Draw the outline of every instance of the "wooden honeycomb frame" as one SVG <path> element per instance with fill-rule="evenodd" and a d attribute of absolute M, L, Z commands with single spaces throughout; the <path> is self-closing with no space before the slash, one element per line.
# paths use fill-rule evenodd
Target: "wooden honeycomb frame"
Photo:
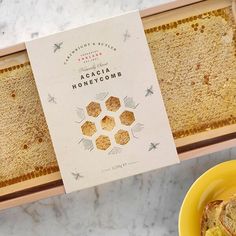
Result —
<path fill-rule="evenodd" d="M 167 30 L 167 28 L 173 28 L 177 27 L 177 24 L 184 24 L 188 21 L 193 21 L 200 15 L 209 12 L 212 14 L 219 14 L 217 10 L 223 8 L 232 7 L 234 14 L 234 18 L 236 19 L 235 15 L 236 7 L 235 1 L 230 0 L 226 0 L 190 1 L 178 1 L 164 5 L 158 9 L 161 13 L 156 15 L 156 8 L 150 9 L 142 14 L 143 20 L 144 28 L 147 34 L 160 30 Z M 194 129 L 190 131 L 178 133 L 174 133 L 176 146 L 182 160 L 189 158 L 189 153 L 193 157 L 209 153 L 211 149 L 216 151 L 224 148 L 235 146 L 235 136 L 236 127 L 234 118 L 217 123 L 211 125 L 211 127 L 201 127 L 201 129 Z M 168 10 L 174 8 L 174 10 Z M 188 135 L 191 133 L 193 135 Z M 183 8 L 180 6 L 184 6 Z"/>
<path fill-rule="evenodd" d="M 236 146 L 236 124 L 229 125 L 222 124 L 222 126 L 216 129 L 200 132 L 196 132 L 190 136 L 182 136 L 179 138 L 175 139 L 177 149 L 181 160 L 184 160 L 209 153 Z M 200 9 L 197 5 L 201 6 L 201 11 L 213 11 L 218 8 L 225 7 L 231 5 L 231 0 L 208 0 L 204 1 L 196 0 L 179 0 L 177 1 L 142 11 L 141 14 L 144 26 L 146 32 L 154 30 L 158 30 L 158 26 L 156 29 L 156 22 L 161 25 L 168 27 L 168 22 L 173 22 L 190 17 L 196 9 Z M 53 176 L 47 175 L 31 179 L 24 178 L 22 182 L 9 185 L 5 190 L 7 192 L 0 199 L 0 209 L 2 209 L 18 205 L 28 202 L 38 200 L 47 197 L 64 193 L 64 189 L 59 172 L 55 171 L 56 175 Z M 15 69 L 29 63 L 26 50 L 25 49 L 25 43 L 1 50 L 0 51 L 0 57 L 4 57 L 0 64 L 0 71 Z"/>
<path fill-rule="evenodd" d="M 217 68 L 222 71 L 221 65 L 216 64 L 221 60 L 217 56 L 215 68 L 211 69 L 210 61 L 204 61 L 204 58 L 214 60 L 215 56 L 220 55 L 218 51 L 222 49 L 222 55 L 227 46 L 230 50 L 227 55 L 235 68 L 236 54 L 236 42 L 235 38 L 236 31 L 230 1 L 211 1 L 215 8 L 202 11 L 195 8 L 190 9 L 191 15 L 185 13 L 179 9 L 177 18 L 168 13 L 168 24 L 157 16 L 153 23 L 148 22 L 148 26 L 145 30 L 156 70 L 159 75 L 159 81 L 161 88 L 164 92 L 163 96 L 175 140 L 179 140 L 182 138 L 208 131 L 236 124 L 236 108 L 234 102 L 233 93 L 236 89 L 236 85 L 234 77 L 236 71 L 232 70 L 231 75 L 224 72 L 219 74 L 213 69 Z M 199 51 L 202 47 L 197 40 L 206 39 L 214 39 L 217 44 L 216 50 L 212 49 L 212 58 L 209 54 L 204 57 L 199 53 L 191 49 L 196 45 Z M 217 105 L 220 112 L 214 112 L 214 107 L 211 102 L 214 101 L 219 103 Z M 230 2 L 230 6 L 222 8 L 219 3 Z M 184 68 L 175 63 L 171 63 L 176 59 L 181 65 L 186 61 Z M 179 119 L 180 114 L 188 117 L 186 123 L 186 119 Z M 231 111 L 228 102 L 229 94 L 231 97 Z M 223 36 L 224 30 L 231 33 L 230 38 L 226 33 Z M 179 54 L 178 45 L 181 45 L 181 55 Z M 178 58 L 179 55 L 184 58 L 184 61 Z M 222 29 L 223 25 L 228 26 L 228 28 Z M 185 74 L 188 69 L 190 76 Z M 170 63 L 165 63 L 168 58 Z M 227 61 L 227 59 L 223 59 L 223 63 Z M 197 123 L 196 118 L 201 119 Z M 189 50 L 186 54 L 184 50 Z M 205 94 L 205 98 L 200 94 Z M 214 34 L 218 29 L 217 35 Z M 229 42 L 226 43 L 226 37 Z M 230 23 L 234 29 L 230 27 Z M 205 47 L 208 49 L 213 47 Z M 168 96 L 168 88 L 170 92 Z M 199 94 L 197 98 L 195 94 Z M 177 89 L 178 88 L 177 92 L 173 91 Z M 207 108 L 210 108 L 208 113 Z M 198 112 L 193 111 L 198 109 Z M 168 55 L 168 48 L 170 52 Z M 199 93 L 199 86 L 201 90 Z"/>

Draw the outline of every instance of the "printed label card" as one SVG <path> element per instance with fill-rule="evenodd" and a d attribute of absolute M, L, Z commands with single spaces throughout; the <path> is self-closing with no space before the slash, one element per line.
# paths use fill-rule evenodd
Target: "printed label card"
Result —
<path fill-rule="evenodd" d="M 146 40 L 139 12 L 133 12 L 46 37 L 27 42 L 26 45 L 43 108 L 62 176 L 65 187 L 67 193 L 122 178 L 159 168 L 179 162 L 175 146 L 149 50 Z"/>

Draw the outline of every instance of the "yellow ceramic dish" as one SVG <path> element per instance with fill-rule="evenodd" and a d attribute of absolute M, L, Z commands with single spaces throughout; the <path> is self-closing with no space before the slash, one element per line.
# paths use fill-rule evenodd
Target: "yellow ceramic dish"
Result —
<path fill-rule="evenodd" d="M 188 192 L 184 200 L 180 211 L 179 218 L 179 236 L 200 236 L 200 223 L 202 212 L 207 203 L 218 199 L 227 200 L 231 196 L 236 193 L 236 160 L 232 160 L 220 164 L 210 169 L 197 179 L 191 187 Z"/>

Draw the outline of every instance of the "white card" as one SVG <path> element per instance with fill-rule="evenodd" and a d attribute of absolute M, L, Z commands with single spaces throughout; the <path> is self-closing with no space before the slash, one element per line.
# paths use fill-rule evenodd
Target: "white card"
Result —
<path fill-rule="evenodd" d="M 27 49 L 50 133 L 65 187 L 67 193 L 166 166 L 179 162 L 176 150 L 152 61 L 139 13 L 137 11 L 108 19 L 71 30 L 31 41 L 26 43 Z"/>

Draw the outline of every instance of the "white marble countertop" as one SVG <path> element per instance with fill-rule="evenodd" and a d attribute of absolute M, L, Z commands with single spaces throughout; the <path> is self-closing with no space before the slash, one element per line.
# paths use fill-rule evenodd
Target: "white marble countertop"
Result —
<path fill-rule="evenodd" d="M 0 212 L 0 236 L 12 235 L 23 236 L 55 236 L 65 236 L 69 235 L 74 236 L 177 236 L 178 213 L 183 199 L 190 185 L 205 171 L 216 164 L 236 157 L 236 149 L 231 149 L 189 161 L 170 167 L 114 182 L 64 196 L 56 197 Z M 125 11 L 145 8 L 169 1 L 170 0 L 134 0 L 130 1 L 120 0 L 42 0 L 0 0 L 0 48 L 33 38 L 68 29 L 106 17 L 118 14 Z"/>

